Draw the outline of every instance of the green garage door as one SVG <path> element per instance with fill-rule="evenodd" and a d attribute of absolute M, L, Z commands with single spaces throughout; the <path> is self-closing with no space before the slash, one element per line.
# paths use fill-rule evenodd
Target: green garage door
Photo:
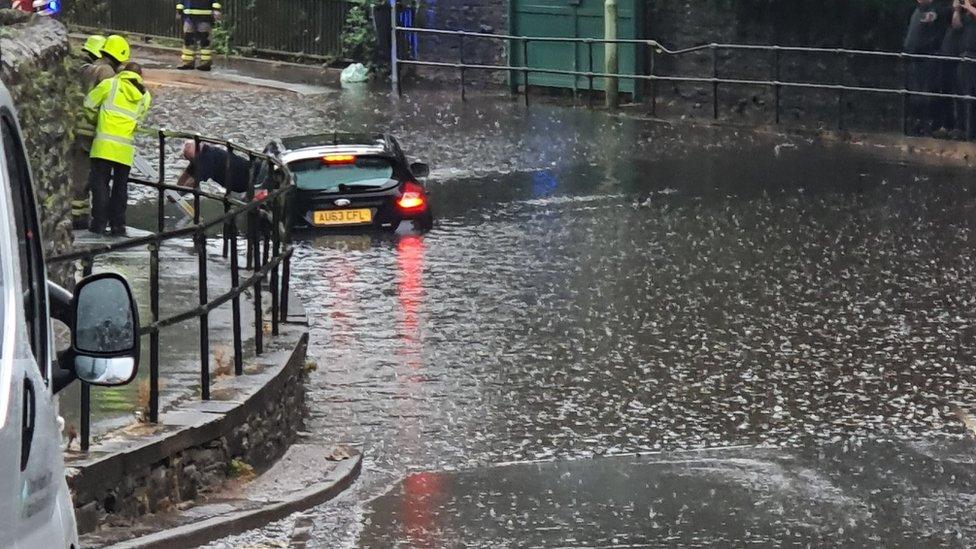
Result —
<path fill-rule="evenodd" d="M 602 38 L 604 34 L 604 0 L 510 0 L 511 34 L 518 36 Z M 588 45 L 551 42 L 528 42 L 528 67 L 584 71 L 590 71 L 590 54 Z M 618 36 L 622 39 L 642 38 L 643 17 L 641 0 L 618 0 Z M 531 86 L 577 89 L 587 90 L 588 78 L 568 75 L 530 73 L 528 79 Z M 642 74 L 644 46 L 628 44 L 619 46 L 619 73 L 624 74 Z M 595 43 L 592 47 L 592 71 L 598 73 L 604 70 L 604 46 Z M 525 60 L 522 42 L 514 41 L 510 50 L 511 66 L 524 66 Z M 629 93 L 639 90 L 632 79 L 620 79 L 620 90 Z M 524 85 L 524 74 L 516 73 L 511 76 L 513 87 Z M 604 86 L 602 79 L 594 79 L 594 88 L 602 90 Z"/>

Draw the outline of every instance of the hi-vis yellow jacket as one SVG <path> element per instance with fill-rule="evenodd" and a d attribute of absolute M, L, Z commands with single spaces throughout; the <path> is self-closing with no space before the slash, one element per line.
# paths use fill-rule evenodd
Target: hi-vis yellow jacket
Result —
<path fill-rule="evenodd" d="M 132 166 L 135 154 L 134 134 L 138 125 L 146 115 L 151 105 L 151 96 L 143 85 L 141 76 L 131 71 L 122 71 L 114 77 L 100 82 L 87 96 L 84 105 L 87 119 L 96 127 L 90 157 L 108 160 Z"/>

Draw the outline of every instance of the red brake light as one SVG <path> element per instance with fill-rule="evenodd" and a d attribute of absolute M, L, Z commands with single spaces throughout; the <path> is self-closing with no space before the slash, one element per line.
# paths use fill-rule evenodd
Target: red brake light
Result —
<path fill-rule="evenodd" d="M 401 196 L 397 201 L 398 207 L 403 210 L 410 210 L 412 211 L 425 209 L 426 203 L 426 197 L 423 188 L 415 182 L 406 182 L 403 187 Z"/>
<path fill-rule="evenodd" d="M 325 155 L 322 160 L 324 164 L 329 165 L 345 165 L 354 164 L 356 161 L 356 155 Z"/>

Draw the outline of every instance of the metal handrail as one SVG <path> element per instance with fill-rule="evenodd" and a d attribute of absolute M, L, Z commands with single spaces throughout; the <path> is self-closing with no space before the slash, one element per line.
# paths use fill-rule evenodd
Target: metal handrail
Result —
<path fill-rule="evenodd" d="M 523 36 L 439 29 L 429 29 L 395 26 L 392 32 L 394 38 L 402 32 L 459 37 L 459 61 L 455 63 L 409 59 L 400 59 L 395 44 L 391 51 L 394 89 L 398 95 L 402 93 L 399 68 L 402 64 L 459 70 L 460 75 L 461 99 L 466 100 L 465 70 L 505 71 L 512 75 L 513 93 L 517 89 L 514 76 L 520 73 L 524 79 L 523 94 L 526 105 L 529 101 L 528 80 L 529 74 L 548 74 L 586 78 L 589 82 L 588 91 L 595 91 L 594 79 L 622 79 L 635 81 L 707 84 L 712 86 L 713 118 L 719 118 L 718 90 L 720 85 L 769 87 L 773 89 L 775 100 L 775 123 L 780 123 L 780 91 L 784 88 L 820 90 L 837 94 L 837 127 L 843 127 L 843 98 L 845 93 L 868 93 L 900 96 L 902 100 L 902 131 L 907 133 L 909 97 L 918 97 L 964 101 L 968 111 L 976 107 L 976 95 L 935 92 L 908 89 L 907 83 L 901 87 L 859 86 L 842 84 L 784 80 L 780 76 L 780 57 L 783 53 L 822 54 L 884 58 L 901 61 L 903 68 L 906 62 L 936 61 L 950 63 L 976 63 L 976 57 L 918 54 L 837 48 L 717 43 L 711 43 L 680 49 L 670 49 L 655 39 L 619 39 L 533 36 Z M 534 67 L 529 66 L 528 46 L 535 42 L 581 44 L 588 46 L 589 68 L 593 67 L 593 45 L 612 43 L 651 47 L 650 74 L 628 74 Z M 718 50 L 734 50 L 768 52 L 774 54 L 774 73 L 771 79 L 727 78 L 718 76 Z M 464 38 L 499 40 L 522 45 L 522 65 L 507 64 L 503 65 L 464 63 Z M 711 76 L 675 76 L 654 74 L 654 54 L 681 55 L 698 52 L 711 52 Z M 657 86 L 652 86 L 652 113 L 656 110 Z M 966 116 L 967 134 L 972 135 L 971 117 Z"/>
<path fill-rule="evenodd" d="M 159 159 L 158 181 L 130 177 L 128 182 L 157 190 L 157 210 L 156 231 L 149 235 L 77 249 L 51 258 L 49 264 L 61 264 L 81 261 L 84 276 L 91 274 L 95 259 L 109 253 L 148 246 L 150 253 L 150 299 L 151 321 L 140 327 L 138 335 L 150 337 L 148 421 L 155 423 L 159 418 L 159 392 L 160 330 L 196 318 L 200 323 L 200 355 L 201 399 L 210 399 L 210 362 L 209 313 L 230 301 L 233 305 L 234 375 L 243 375 L 243 338 L 240 317 L 240 297 L 247 289 L 253 289 L 255 320 L 255 351 L 259 356 L 263 351 L 263 335 L 264 325 L 261 295 L 265 281 L 270 281 L 272 334 L 278 335 L 280 322 L 287 319 L 291 259 L 293 251 L 286 199 L 292 190 L 292 176 L 287 166 L 275 158 L 222 139 L 212 138 L 193 133 L 160 129 L 153 132 L 158 139 Z M 191 188 L 168 184 L 165 180 L 167 139 L 191 139 L 197 144 L 205 143 L 225 148 L 228 152 L 226 169 L 228 177 L 232 177 L 231 156 L 240 152 L 248 157 L 248 180 L 245 200 L 239 200 L 226 193 L 222 195 L 201 190 L 199 186 Z M 161 318 L 159 306 L 160 274 L 159 249 L 164 242 L 186 237 L 193 237 L 198 264 L 199 301 L 196 307 Z M 230 259 L 231 289 L 211 298 L 208 293 L 207 231 L 223 225 L 223 256 Z M 195 208 L 193 225 L 166 231 L 164 214 L 165 200 L 164 193 L 170 189 L 193 195 Z M 83 383 L 81 390 L 80 446 L 84 452 L 90 448 L 90 386 Z M 268 171 L 269 193 L 260 199 L 255 198 L 255 161 L 267 162 L 273 169 Z M 246 221 L 247 261 L 245 268 L 252 270 L 251 276 L 241 279 L 240 273 L 237 223 L 242 218 Z M 205 220 L 200 217 L 200 202 L 203 198 L 218 202 L 224 206 L 224 214 Z M 259 221 L 269 219 L 272 223 L 269 231 L 261 231 Z"/>
<path fill-rule="evenodd" d="M 711 48 L 792 52 L 847 54 L 909 59 L 976 62 L 976 58 L 892 52 L 838 48 L 721 43 L 708 43 L 681 49 L 672 50 L 659 41 L 651 39 L 620 39 L 530 36 L 486 33 L 440 29 L 432 29 L 397 26 L 396 31 L 401 32 L 458 36 L 513 41 L 572 43 L 585 44 L 589 43 L 600 44 L 610 43 L 652 46 L 663 53 L 677 55 L 713 49 Z"/>

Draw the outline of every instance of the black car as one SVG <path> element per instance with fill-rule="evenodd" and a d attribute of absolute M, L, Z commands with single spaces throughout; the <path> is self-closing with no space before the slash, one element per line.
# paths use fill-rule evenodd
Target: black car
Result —
<path fill-rule="evenodd" d="M 434 223 L 425 185 L 418 179 L 429 175 L 428 165 L 421 163 L 409 164 L 396 138 L 385 134 L 332 133 L 284 138 L 270 143 L 265 152 L 275 156 L 288 166 L 293 175 L 296 188 L 290 199 L 292 228 L 388 229 L 395 230 L 405 221 L 413 222 L 415 228 L 428 231 Z"/>

